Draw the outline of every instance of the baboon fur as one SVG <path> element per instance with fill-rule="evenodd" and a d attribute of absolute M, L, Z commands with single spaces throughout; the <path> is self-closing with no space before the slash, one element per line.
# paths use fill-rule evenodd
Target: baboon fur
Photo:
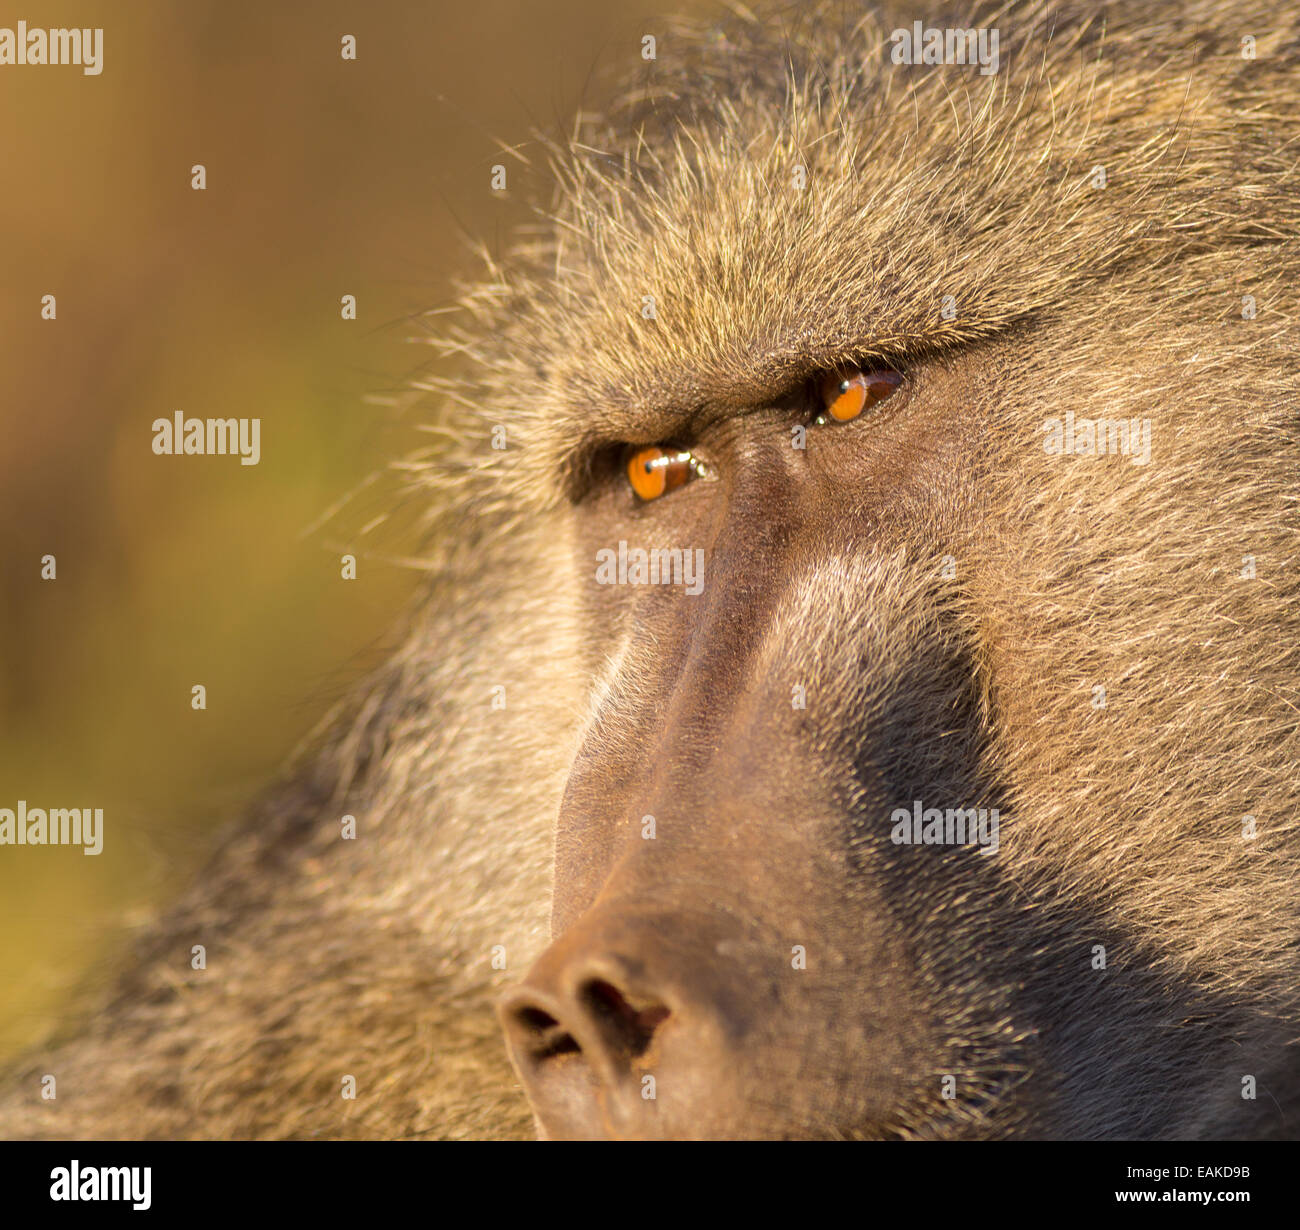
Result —
<path fill-rule="evenodd" d="M 913 944 L 915 984 L 940 1023 L 904 1104 L 887 1123 L 847 1124 L 802 1108 L 781 1133 L 789 1136 L 1287 1138 L 1297 1133 L 1300 628 L 1297 576 L 1300 73 L 1296 21 L 1273 4 L 1185 0 L 1176 4 L 1012 4 L 943 15 L 833 3 L 730 14 L 719 27 L 669 26 L 631 95 L 550 148 L 558 192 L 545 221 L 464 292 L 459 314 L 436 338 L 456 376 L 427 389 L 420 406 L 442 438 L 414 478 L 429 513 L 430 578 L 399 651 L 330 722 L 319 746 L 238 826 L 86 1025 L 25 1057 L 6 1083 L 0 1134 L 44 1138 L 508 1138 L 534 1135 L 532 1114 L 507 1059 L 491 1004 L 549 944 L 553 827 L 567 775 L 623 628 L 591 629 L 576 598 L 593 565 L 567 546 L 591 447 L 666 438 L 681 412 L 764 405 L 837 362 L 881 358 L 962 404 L 950 451 L 961 494 L 934 520 L 847 545 L 839 573 L 807 579 L 781 608 L 754 670 L 806 683 L 813 740 L 833 741 L 838 723 L 898 720 L 928 684 L 910 665 L 919 645 L 959 643 L 979 745 L 978 791 L 1003 805 L 998 905 L 958 875 L 892 890 Z M 1001 31 L 1001 70 L 891 64 L 889 33 L 915 19 Z M 1151 461 L 1047 455 L 1041 424 L 1069 410 L 1078 416 L 1151 420 Z M 916 781 L 943 770 L 940 751 L 897 749 L 893 769 Z M 975 1092 L 945 1110 L 922 1096 L 946 1072 Z M 343 813 L 358 817 L 357 840 L 339 840 Z M 42 1074 L 57 1075 L 58 1099 L 41 1101 Z M 189 968 L 194 943 L 207 945 L 207 970 Z M 488 445 L 495 424 L 508 427 L 504 452 Z"/>

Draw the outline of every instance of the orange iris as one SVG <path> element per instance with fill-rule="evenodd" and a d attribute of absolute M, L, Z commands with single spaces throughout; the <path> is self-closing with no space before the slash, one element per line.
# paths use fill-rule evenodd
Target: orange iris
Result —
<path fill-rule="evenodd" d="M 650 446 L 636 451 L 629 459 L 627 469 L 629 480 L 634 491 L 642 500 L 649 501 L 655 499 L 687 482 L 693 475 L 692 458 L 690 453 Z"/>
<path fill-rule="evenodd" d="M 889 396 L 897 389 L 902 379 L 899 373 L 887 368 L 876 368 L 865 371 L 856 367 L 845 367 L 828 373 L 822 377 L 820 388 L 821 400 L 826 413 L 837 422 L 849 422 Z"/>

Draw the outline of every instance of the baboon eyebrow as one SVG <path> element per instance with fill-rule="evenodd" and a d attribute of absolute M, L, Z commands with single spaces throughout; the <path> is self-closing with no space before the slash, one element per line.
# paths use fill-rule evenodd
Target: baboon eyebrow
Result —
<path fill-rule="evenodd" d="M 628 445 L 649 445 L 671 442 L 687 446 L 714 425 L 764 409 L 788 410 L 791 422 L 796 422 L 809 380 L 841 362 L 890 363 L 876 348 L 838 348 L 822 353 L 805 349 L 766 357 L 766 361 L 729 372 L 720 367 L 707 370 L 665 369 L 645 373 L 637 383 L 608 383 L 593 390 L 590 384 L 558 400 L 560 409 L 546 426 L 563 488 L 570 500 L 577 502 L 612 462 L 611 455 Z"/>
<path fill-rule="evenodd" d="M 630 382 L 608 382 L 594 389 L 589 384 L 571 396 L 562 397 L 558 425 L 573 446 L 569 455 L 614 443 L 652 444 L 667 440 L 690 439 L 717 423 L 767 408 L 796 407 L 810 378 L 842 364 L 881 365 L 907 370 L 911 363 L 898 356 L 899 347 L 888 350 L 877 343 L 870 345 L 808 347 L 764 354 L 760 359 L 725 366 L 660 369 L 637 374 Z"/>

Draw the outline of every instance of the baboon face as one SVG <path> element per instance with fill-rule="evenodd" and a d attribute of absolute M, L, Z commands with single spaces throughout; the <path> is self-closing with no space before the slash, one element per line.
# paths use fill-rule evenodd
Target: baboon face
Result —
<path fill-rule="evenodd" d="M 939 857 L 899 858 L 884 821 L 898 804 L 978 805 L 979 705 L 969 648 L 955 629 L 915 618 L 928 596 L 901 583 L 899 559 L 953 540 L 976 516 L 974 461 L 980 428 L 971 411 L 972 364 L 911 370 L 903 384 L 851 422 L 830 417 L 818 377 L 675 434 L 671 455 L 688 452 L 702 475 L 647 502 L 637 495 L 615 456 L 599 457 L 575 515 L 575 551 L 585 566 L 587 628 L 606 662 L 558 818 L 552 947 L 507 1013 L 517 1057 L 548 1135 L 780 1135 L 812 1127 L 884 1132 L 926 1059 L 927 1040 L 939 1024 L 926 1013 L 895 898 L 920 878 L 953 874 Z M 600 584 L 594 579 L 597 554 L 622 542 L 633 561 L 638 549 L 702 549 L 703 575 L 674 584 Z M 987 862 L 973 867 L 989 897 L 997 887 Z M 629 422 L 628 439 L 647 438 Z"/>
<path fill-rule="evenodd" d="M 1257 798 L 1290 799 L 1296 686 L 1294 585 L 1236 586 L 1243 541 L 1282 560 L 1294 549 L 1273 512 L 1294 430 L 1295 364 L 1273 334 L 1230 334 L 1202 297 L 1212 276 L 1242 291 L 1295 254 L 1293 236 L 1255 263 L 1297 215 L 1294 194 L 1272 193 L 1267 226 L 1240 213 L 1251 153 L 1214 135 L 1216 77 L 1151 76 L 1123 39 L 1100 70 L 1078 47 L 1101 33 L 1029 7 L 1002 18 L 1005 80 L 890 77 L 886 22 L 834 37 L 824 31 L 778 40 L 772 62 L 795 65 L 783 93 L 746 60 L 735 106 L 699 103 L 641 166 L 576 173 L 552 279 L 520 289 L 536 338 L 519 336 L 514 389 L 543 378 L 525 424 L 515 492 L 550 509 L 575 582 L 556 598 L 580 630 L 590 695 L 556 821 L 552 945 L 500 1008 L 512 1055 L 545 1137 L 795 1137 L 1130 1136 L 1267 1131 L 1234 1096 L 1244 1071 L 1285 1072 L 1294 952 L 1257 945 L 1294 853 L 1294 825 L 1280 818 L 1269 851 L 1243 844 L 1239 820 Z M 1130 448 L 1053 449 L 1050 425 L 1068 414 L 1124 423 Z M 1188 89 L 1208 112 L 1205 135 L 1185 119 Z"/>

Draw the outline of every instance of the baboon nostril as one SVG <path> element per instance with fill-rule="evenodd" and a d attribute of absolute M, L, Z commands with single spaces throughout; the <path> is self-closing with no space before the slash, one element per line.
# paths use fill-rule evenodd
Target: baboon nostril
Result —
<path fill-rule="evenodd" d="M 502 1018 L 519 1058 L 534 1066 L 567 1055 L 581 1055 L 586 1061 L 597 1060 L 603 1065 L 614 1064 L 615 1070 L 646 1054 L 660 1025 L 670 1016 L 670 1009 L 654 997 L 640 998 L 622 990 L 603 978 L 581 979 L 567 1003 L 525 991 L 503 1010 Z"/>
<path fill-rule="evenodd" d="M 615 986 L 603 980 L 594 980 L 583 985 L 578 998 L 593 1017 L 603 1025 L 606 1036 L 618 1042 L 629 1057 L 640 1057 L 647 1050 L 659 1025 L 671 1015 L 669 1009 L 655 1000 L 637 1005 Z"/>
<path fill-rule="evenodd" d="M 571 1034 L 550 1014 L 535 1006 L 525 1006 L 516 1011 L 515 1016 L 521 1038 L 525 1039 L 530 1057 L 537 1062 L 562 1054 L 579 1052 L 581 1048 Z"/>

